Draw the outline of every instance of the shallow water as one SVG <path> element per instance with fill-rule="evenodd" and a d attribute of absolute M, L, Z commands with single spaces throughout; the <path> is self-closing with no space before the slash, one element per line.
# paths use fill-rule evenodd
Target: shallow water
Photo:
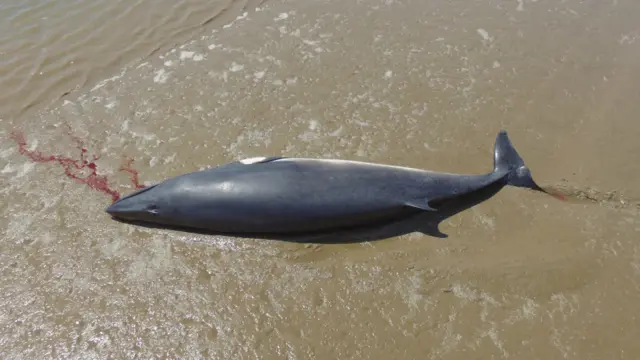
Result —
<path fill-rule="evenodd" d="M 100 80 L 120 73 L 123 66 L 137 63 L 168 48 L 179 44 L 216 25 L 228 22 L 247 9 L 252 9 L 261 2 L 257 0 L 182 0 L 178 1 L 162 0 L 23 0 L 0 3 L 0 87 L 6 90 L 0 95 L 0 118 L 23 115 L 30 109 L 56 100 L 79 88 L 91 86 Z"/>
<path fill-rule="evenodd" d="M 640 74 L 639 3 L 631 1 L 519 1 L 478 2 L 368 1 L 272 1 L 261 4 L 193 2 L 26 1 L 1 8 L 0 82 L 2 86 L 0 134 L 0 213 L 0 288 L 0 357 L 15 359 L 53 358 L 382 359 L 638 359 L 640 273 L 638 155 Z M 278 155 L 351 158 L 453 172 L 478 173 L 491 170 L 493 140 L 504 127 L 539 183 L 567 194 L 571 201 L 508 187 L 492 198 L 441 223 L 444 239 L 413 232 L 366 243 L 325 245 L 201 235 L 131 226 L 112 221 L 103 211 L 115 192 L 123 194 L 134 190 L 133 170 L 144 184 L 245 157 Z"/>

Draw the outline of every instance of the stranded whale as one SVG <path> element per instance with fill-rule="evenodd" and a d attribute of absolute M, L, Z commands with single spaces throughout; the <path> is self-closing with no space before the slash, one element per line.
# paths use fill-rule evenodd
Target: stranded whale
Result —
<path fill-rule="evenodd" d="M 382 222 L 421 212 L 438 212 L 438 202 L 454 199 L 488 187 L 509 185 L 545 192 L 534 181 L 528 169 L 508 138 L 506 131 L 499 131 L 494 148 L 494 169 L 487 174 L 467 175 L 434 172 L 413 168 L 344 160 L 275 157 L 246 159 L 206 170 L 181 175 L 132 193 L 109 206 L 105 211 L 116 219 L 223 233 L 296 233 L 328 231 Z"/>

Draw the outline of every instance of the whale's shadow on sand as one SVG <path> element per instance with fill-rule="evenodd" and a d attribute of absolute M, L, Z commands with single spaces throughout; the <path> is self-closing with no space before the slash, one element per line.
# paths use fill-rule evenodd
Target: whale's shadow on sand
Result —
<path fill-rule="evenodd" d="M 431 206 L 439 210 L 435 212 L 409 210 L 402 217 L 385 222 L 325 232 L 288 234 L 266 234 L 226 233 L 214 232 L 198 229 L 161 225 L 143 222 L 122 220 L 114 218 L 118 222 L 130 224 L 147 228 L 171 230 L 196 234 L 226 236 L 255 239 L 273 240 L 300 243 L 335 244 L 357 243 L 377 241 L 416 232 L 438 238 L 445 238 L 449 236 L 439 231 L 439 224 L 443 221 L 476 205 L 489 199 L 504 187 L 504 183 L 499 182 L 470 193 L 451 199 L 438 202 L 431 202 Z"/>

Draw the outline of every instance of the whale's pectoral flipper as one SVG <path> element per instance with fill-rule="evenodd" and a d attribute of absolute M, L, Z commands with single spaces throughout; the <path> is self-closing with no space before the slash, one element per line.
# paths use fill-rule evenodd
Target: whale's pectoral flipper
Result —
<path fill-rule="evenodd" d="M 429 199 L 423 198 L 419 198 L 421 199 L 413 199 L 405 202 L 404 205 L 410 207 L 426 211 L 437 211 L 436 209 L 432 208 L 429 204 Z"/>

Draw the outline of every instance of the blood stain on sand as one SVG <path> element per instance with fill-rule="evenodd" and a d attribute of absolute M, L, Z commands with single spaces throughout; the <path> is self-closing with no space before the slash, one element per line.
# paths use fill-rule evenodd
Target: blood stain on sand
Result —
<path fill-rule="evenodd" d="M 130 174 L 130 179 L 132 184 L 134 185 L 136 189 L 141 189 L 145 187 L 145 186 L 140 184 L 139 181 L 139 174 L 137 170 L 133 169 L 132 164 L 133 166 L 133 159 L 128 159 L 120 168 L 119 170 Z"/>
<path fill-rule="evenodd" d="M 80 151 L 80 159 L 75 159 L 58 155 L 47 155 L 37 150 L 28 150 L 26 139 L 23 133 L 19 131 L 13 131 L 11 134 L 11 139 L 16 142 L 20 153 L 26 156 L 34 162 L 39 163 L 46 163 L 53 162 L 59 164 L 64 170 L 66 176 L 88 186 L 93 189 L 111 196 L 113 202 L 117 201 L 121 196 L 119 192 L 109 186 L 108 177 L 104 175 L 97 175 L 97 164 L 94 162 L 100 158 L 94 154 L 89 161 L 87 158 L 87 151 L 82 140 L 74 135 L 69 134 Z M 130 174 L 132 183 L 137 190 L 146 187 L 139 183 L 139 175 L 137 171 L 132 168 L 133 159 L 128 159 L 126 163 L 121 166 L 120 170 Z M 90 173 L 84 177 L 82 173 L 83 169 L 89 169 Z"/>

